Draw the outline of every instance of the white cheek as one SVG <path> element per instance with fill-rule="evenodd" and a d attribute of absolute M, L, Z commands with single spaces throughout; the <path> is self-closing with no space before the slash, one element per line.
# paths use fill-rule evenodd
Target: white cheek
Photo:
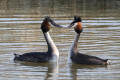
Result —
<path fill-rule="evenodd" d="M 73 27 L 77 26 L 77 24 L 76 22 L 73 26 Z"/>

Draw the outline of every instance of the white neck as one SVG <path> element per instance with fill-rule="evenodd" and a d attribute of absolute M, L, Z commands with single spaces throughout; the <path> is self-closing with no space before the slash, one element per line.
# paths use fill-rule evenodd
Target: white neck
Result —
<path fill-rule="evenodd" d="M 80 34 L 78 34 L 75 32 L 74 40 L 71 46 L 70 51 L 69 57 L 72 55 L 77 48 L 77 44 L 79 39 Z M 77 23 L 74 23 L 73 27 L 77 26 Z"/>
<path fill-rule="evenodd" d="M 74 52 L 78 51 L 77 50 L 77 46 L 80 35 L 81 34 L 78 34 L 76 33 L 73 43 L 71 47 L 71 51 Z"/>
<path fill-rule="evenodd" d="M 81 34 L 77 34 L 76 32 L 74 40 L 70 49 L 70 51 L 68 57 L 68 61 L 70 61 L 70 57 L 73 56 L 71 55 L 77 53 L 78 49 L 77 51 L 77 46 L 80 35 Z"/>
<path fill-rule="evenodd" d="M 48 54 L 52 54 L 57 56 L 58 58 L 59 56 L 59 52 L 51 37 L 49 33 L 49 32 L 44 33 L 43 31 L 44 36 L 48 46 Z"/>

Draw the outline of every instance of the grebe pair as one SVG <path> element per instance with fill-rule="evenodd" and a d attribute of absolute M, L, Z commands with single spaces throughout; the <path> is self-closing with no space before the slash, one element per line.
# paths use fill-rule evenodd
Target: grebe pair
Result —
<path fill-rule="evenodd" d="M 50 36 L 48 30 L 49 32 L 50 28 L 49 22 L 53 25 L 57 27 L 63 27 L 63 26 L 56 24 L 53 20 L 48 17 L 46 17 L 43 21 L 42 25 L 41 23 L 41 28 L 43 32 L 45 38 L 48 46 L 48 52 L 36 52 L 26 53 L 22 55 L 15 54 L 15 56 L 14 60 L 24 61 L 37 62 L 47 62 L 53 59 L 53 58 L 55 55 L 58 60 L 59 58 L 59 52 L 53 41 Z M 75 37 L 74 41 L 70 50 L 70 54 L 68 55 L 70 55 L 69 59 L 74 63 L 79 64 L 96 65 L 107 65 L 108 63 L 108 59 L 103 59 L 93 56 L 83 54 L 78 52 L 77 47 L 78 42 L 80 35 L 83 30 L 81 22 L 82 22 L 81 18 L 77 16 L 75 16 L 73 22 L 68 26 L 67 27 L 69 28 L 73 26 L 74 26 L 74 30 L 76 34 Z"/>

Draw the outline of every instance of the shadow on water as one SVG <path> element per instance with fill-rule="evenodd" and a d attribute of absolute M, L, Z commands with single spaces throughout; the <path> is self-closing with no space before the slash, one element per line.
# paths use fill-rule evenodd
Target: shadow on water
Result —
<path fill-rule="evenodd" d="M 44 80 L 49 80 L 49 79 L 56 80 L 58 76 L 58 64 L 57 63 L 52 63 L 52 62 L 51 63 L 46 62 L 46 63 L 20 62 L 20 61 L 17 61 L 15 62 L 16 63 L 16 66 L 18 65 L 18 66 L 26 66 L 26 67 L 32 67 L 33 68 L 33 71 L 32 72 L 45 72 L 46 74 L 44 75 L 45 77 L 44 77 Z M 38 70 L 36 70 L 34 71 L 34 68 L 37 67 Z M 40 75 L 37 75 L 37 76 L 40 76 Z M 19 64 L 19 65 L 18 64 Z M 34 74 L 33 75 L 34 75 Z"/>
<path fill-rule="evenodd" d="M 71 64 L 70 66 L 71 68 L 80 69 L 89 69 L 102 68 L 107 68 L 108 65 L 87 65 L 75 64 Z"/>
<path fill-rule="evenodd" d="M 99 70 L 99 69 L 102 70 L 102 69 L 107 69 L 107 65 L 80 65 L 80 64 L 69 64 L 69 67 L 70 67 L 70 73 L 71 73 L 72 80 L 78 80 L 78 78 L 82 79 L 83 75 L 84 75 L 84 79 L 87 79 L 87 77 L 89 75 L 89 77 L 90 77 L 91 74 L 92 74 L 92 72 L 94 72 L 95 70 L 97 70 L 97 69 Z M 95 74 L 98 74 L 95 72 Z M 86 73 L 89 73 L 89 74 L 86 74 Z M 80 78 L 81 75 L 81 78 Z M 89 79 L 91 79 L 89 78 Z"/>

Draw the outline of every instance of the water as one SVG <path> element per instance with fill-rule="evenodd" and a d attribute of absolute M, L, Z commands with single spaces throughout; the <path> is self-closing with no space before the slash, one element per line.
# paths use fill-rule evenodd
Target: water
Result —
<path fill-rule="evenodd" d="M 120 13 L 119 6 L 119 1 L 117 0 L 112 0 L 110 1 L 106 0 L 102 0 L 99 2 L 96 0 L 92 3 L 89 3 L 89 0 L 73 0 L 59 1 L 51 0 L 53 1 L 48 0 L 42 1 L 44 0 L 28 1 L 30 0 L 23 1 L 25 0 L 16 0 L 18 1 L 10 0 L 9 2 L 5 2 L 8 0 L 2 0 L 0 6 L 0 60 L 0 80 L 55 80 L 108 80 L 119 80 L 120 78 L 120 52 L 119 54 L 120 46 L 120 19 L 119 15 Z M 75 15 L 80 15 L 83 19 L 83 27 L 84 29 L 79 41 L 79 51 L 85 54 L 98 56 L 99 57 L 112 60 L 111 61 L 111 65 L 105 66 L 92 66 L 84 65 L 68 64 L 67 62 L 67 58 L 69 53 L 69 49 L 73 41 L 75 33 L 73 28 L 68 29 L 58 28 L 51 27 L 50 34 L 58 48 L 60 52 L 60 57 L 59 64 L 57 65 L 53 63 L 27 63 L 23 63 L 17 62 L 16 64 L 13 60 L 14 56 L 12 55 L 15 53 L 21 54 L 21 53 L 38 51 L 46 51 L 47 49 L 46 43 L 43 36 L 42 32 L 40 29 L 40 24 L 46 15 L 52 17 L 57 23 L 62 25 L 65 26 L 69 24 L 73 19 L 74 14 Z M 49 6 L 44 6 L 47 5 Z"/>

